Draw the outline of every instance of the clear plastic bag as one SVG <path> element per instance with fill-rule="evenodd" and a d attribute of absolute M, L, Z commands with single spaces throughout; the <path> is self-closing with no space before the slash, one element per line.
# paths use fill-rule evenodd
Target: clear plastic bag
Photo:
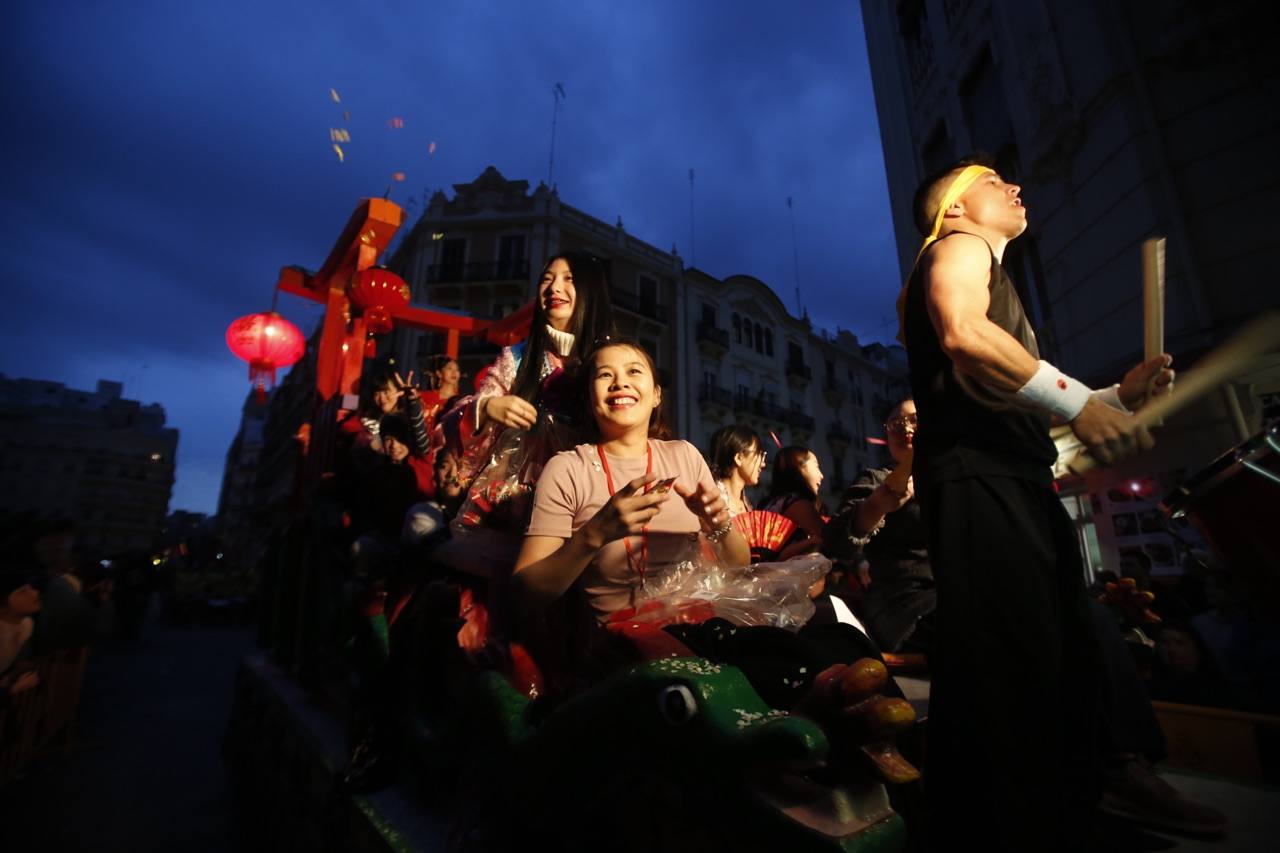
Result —
<path fill-rule="evenodd" d="M 477 466 L 480 470 L 467 488 L 467 496 L 452 525 L 454 535 L 465 534 L 468 530 L 483 527 L 506 531 L 516 536 L 522 535 L 532 508 L 533 487 L 545 464 L 555 453 L 572 447 L 572 433 L 566 424 L 552 412 L 541 412 L 536 426 L 530 431 L 504 427 L 489 446 L 487 457 Z"/>
<path fill-rule="evenodd" d="M 832 561 L 818 554 L 810 554 L 779 562 L 766 562 L 743 567 L 725 567 L 708 560 L 686 560 L 646 583 L 638 592 L 636 607 L 615 614 L 611 621 L 650 623 L 663 625 L 704 621 L 715 616 L 739 625 L 769 625 L 797 632 L 816 611 L 808 591 L 827 575 Z"/>

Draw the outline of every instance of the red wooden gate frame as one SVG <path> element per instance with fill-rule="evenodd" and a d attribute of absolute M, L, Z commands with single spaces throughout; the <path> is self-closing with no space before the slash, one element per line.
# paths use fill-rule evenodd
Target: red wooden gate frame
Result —
<path fill-rule="evenodd" d="M 388 246 L 403 222 L 403 210 L 387 199 L 364 199 L 356 208 L 322 266 L 313 274 L 296 265 L 281 268 L 277 286 L 280 290 L 326 305 L 316 369 L 316 388 L 321 401 L 327 401 L 337 392 L 353 393 L 357 390 L 364 358 L 365 323 L 363 317 L 352 317 L 347 288 L 356 272 L 372 267 Z M 456 359 L 460 335 L 483 335 L 495 345 L 511 345 L 527 337 L 533 314 L 533 301 L 499 321 L 474 317 L 453 311 L 410 306 L 390 312 L 395 324 L 424 330 L 446 332 L 446 354 Z"/>

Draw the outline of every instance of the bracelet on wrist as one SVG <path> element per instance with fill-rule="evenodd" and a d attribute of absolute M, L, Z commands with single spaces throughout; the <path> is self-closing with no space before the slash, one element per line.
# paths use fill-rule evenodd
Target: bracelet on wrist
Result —
<path fill-rule="evenodd" d="M 709 532 L 704 533 L 705 538 L 713 544 L 717 544 L 726 537 L 732 528 L 732 520 L 727 520 L 722 526 Z"/>

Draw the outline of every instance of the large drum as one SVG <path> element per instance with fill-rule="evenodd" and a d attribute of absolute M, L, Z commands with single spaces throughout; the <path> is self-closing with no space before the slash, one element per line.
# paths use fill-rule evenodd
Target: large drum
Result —
<path fill-rule="evenodd" d="M 1188 516 L 1244 588 L 1258 618 L 1266 622 L 1280 623 L 1280 512 L 1280 425 L 1273 426 L 1225 454 L 1186 481 L 1161 503 L 1171 517 Z"/>

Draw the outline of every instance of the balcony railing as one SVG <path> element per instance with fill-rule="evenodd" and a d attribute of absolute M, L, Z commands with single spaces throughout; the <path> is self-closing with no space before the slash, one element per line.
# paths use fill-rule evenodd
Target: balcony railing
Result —
<path fill-rule="evenodd" d="M 735 402 L 733 393 L 727 389 L 716 385 L 705 382 L 699 386 L 698 395 L 698 403 L 710 403 L 719 405 L 729 408 L 733 408 Z"/>
<path fill-rule="evenodd" d="M 812 379 L 812 371 L 810 367 L 801 360 L 794 360 L 789 358 L 786 363 L 786 372 L 788 377 L 808 382 Z"/>
<path fill-rule="evenodd" d="M 730 339 L 728 330 L 720 328 L 712 323 L 700 322 L 696 329 L 696 336 L 699 344 L 708 344 L 716 348 L 727 351 L 730 345 Z"/>
<path fill-rule="evenodd" d="M 782 424 L 788 424 L 790 416 L 788 410 L 776 404 L 761 398 L 739 394 L 735 394 L 733 407 L 735 412 L 755 415 Z"/>
<path fill-rule="evenodd" d="M 657 303 L 655 299 L 642 298 L 632 293 L 614 290 L 610 295 L 613 306 L 621 308 L 635 314 L 663 323 L 667 323 L 667 312 L 666 307 Z"/>
<path fill-rule="evenodd" d="M 426 279 L 428 283 L 446 283 L 496 281 L 527 281 L 529 274 L 529 264 L 527 260 L 516 260 L 512 261 L 482 262 L 429 265 Z"/>

